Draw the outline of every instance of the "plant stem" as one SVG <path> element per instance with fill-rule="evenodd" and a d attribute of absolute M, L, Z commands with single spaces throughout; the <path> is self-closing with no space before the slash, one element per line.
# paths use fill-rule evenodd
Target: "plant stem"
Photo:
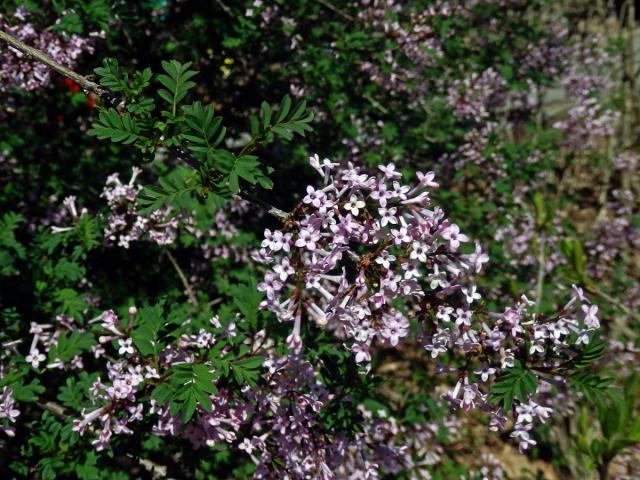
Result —
<path fill-rule="evenodd" d="M 603 460 L 598 466 L 597 470 L 600 478 L 600 480 L 606 480 L 608 479 L 609 461 L 605 461 Z"/>
<path fill-rule="evenodd" d="M 633 318 L 640 320 L 640 314 L 632 312 L 630 309 L 623 304 L 617 299 L 611 296 L 602 290 L 598 287 L 595 286 L 590 290 L 598 296 L 612 304 L 612 306 L 620 308 L 623 312 Z"/>
<path fill-rule="evenodd" d="M 97 84 L 89 80 L 85 77 L 77 73 L 65 66 L 57 62 L 43 52 L 26 44 L 13 36 L 1 30 L 0 31 L 0 39 L 8 44 L 15 49 L 24 54 L 27 58 L 36 60 L 48 66 L 53 70 L 77 83 L 86 91 L 90 91 L 103 100 L 107 98 L 112 98 L 108 91 L 104 89 Z"/>
<path fill-rule="evenodd" d="M 190 302 L 196 309 L 199 305 L 198 301 L 184 273 L 177 262 L 175 258 L 170 251 L 165 249 L 164 252 L 172 264 L 178 275 L 186 291 L 189 298 Z"/>
<path fill-rule="evenodd" d="M 238 194 L 240 197 L 255 205 L 258 205 L 266 209 L 266 212 L 270 215 L 275 217 L 281 220 L 286 220 L 290 214 L 286 212 L 265 202 L 259 198 L 250 193 L 246 191 L 240 191 Z"/>
<path fill-rule="evenodd" d="M 331 3 L 327 0 L 317 0 L 317 2 L 347 20 L 351 22 L 355 22 L 356 20 L 355 18 L 340 9 Z"/>
<path fill-rule="evenodd" d="M 545 256 L 546 236 L 543 232 L 542 234 L 541 232 L 539 240 L 539 250 L 537 259 L 538 263 L 538 269 L 536 289 L 536 312 L 540 312 L 543 296 L 543 291 L 545 275 L 545 264 L 546 260 Z"/>

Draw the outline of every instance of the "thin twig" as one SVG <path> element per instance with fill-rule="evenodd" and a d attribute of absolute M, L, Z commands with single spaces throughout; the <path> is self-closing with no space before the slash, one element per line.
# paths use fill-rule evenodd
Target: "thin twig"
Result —
<path fill-rule="evenodd" d="M 46 65 L 62 75 L 71 79 L 82 87 L 86 91 L 90 91 L 103 100 L 107 98 L 112 98 L 108 91 L 104 89 L 94 82 L 90 81 L 85 77 L 77 73 L 65 66 L 57 62 L 43 52 L 26 44 L 13 36 L 1 30 L 0 31 L 0 39 L 7 43 L 12 47 L 27 56 L 27 58 L 34 59 Z"/>
<path fill-rule="evenodd" d="M 198 308 L 199 304 L 198 301 L 184 273 L 178 264 L 175 258 L 170 251 L 165 249 L 164 252 L 172 264 L 178 275 L 186 291 L 190 301 L 194 307 Z"/>
<path fill-rule="evenodd" d="M 545 264 L 546 260 L 545 257 L 546 237 L 544 232 L 540 234 L 539 243 L 539 249 L 537 261 L 538 261 L 538 269 L 536 289 L 536 312 L 540 312 L 543 296 L 544 283 L 545 275 Z"/>
<path fill-rule="evenodd" d="M 261 206 L 266 209 L 266 213 L 277 218 L 281 220 L 285 220 L 289 217 L 289 213 L 282 210 L 267 203 L 259 198 L 255 196 L 251 193 L 246 191 L 240 191 L 238 194 L 240 197 L 255 205 Z"/>
<path fill-rule="evenodd" d="M 363 99 L 364 98 L 370 102 L 372 106 L 379 110 L 383 113 L 385 114 L 389 114 L 389 110 L 368 94 L 363 95 Z"/>
<path fill-rule="evenodd" d="M 216 2 L 224 12 L 228 15 L 232 17 L 234 16 L 233 13 L 229 7 L 221 0 L 216 0 Z"/>
<path fill-rule="evenodd" d="M 338 8 L 327 0 L 317 0 L 318 3 L 331 10 L 340 16 L 344 18 L 349 21 L 354 22 L 356 21 L 356 19 L 350 15 Z"/>
<path fill-rule="evenodd" d="M 631 317 L 636 319 L 640 319 L 640 314 L 634 312 L 625 305 L 619 300 L 613 297 L 602 290 L 598 287 L 593 287 L 590 291 L 610 303 L 612 306 L 617 307 L 621 310 L 627 315 Z"/>
<path fill-rule="evenodd" d="M 50 401 L 45 403 L 39 402 L 34 402 L 41 410 L 45 410 L 49 412 L 59 419 L 67 421 L 70 418 L 66 414 L 64 408 L 60 405 L 54 402 Z"/>

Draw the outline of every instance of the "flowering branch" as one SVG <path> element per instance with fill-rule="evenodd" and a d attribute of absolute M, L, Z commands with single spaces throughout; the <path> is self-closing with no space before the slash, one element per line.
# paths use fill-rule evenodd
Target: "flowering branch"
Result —
<path fill-rule="evenodd" d="M 168 467 L 164 465 L 161 465 L 155 462 L 145 458 L 139 458 L 132 455 L 126 455 L 130 458 L 137 461 L 144 469 L 151 473 L 165 477 L 167 473 Z M 42 410 L 44 410 L 50 413 L 59 419 L 65 421 L 69 421 L 70 417 L 65 412 L 64 407 L 52 401 L 45 402 L 47 403 L 39 402 L 34 403 Z M 87 428 L 92 432 L 96 431 L 90 424 Z"/>
<path fill-rule="evenodd" d="M 102 99 L 110 99 L 111 103 L 115 103 L 116 97 L 108 91 L 104 89 L 94 82 L 66 67 L 53 59 L 45 53 L 38 49 L 25 44 L 24 42 L 5 32 L 0 30 L 0 38 L 19 51 L 23 53 L 28 57 L 43 63 L 55 71 L 79 84 L 82 88 L 95 94 Z M 284 221 L 289 217 L 289 213 L 270 205 L 249 193 L 243 191 L 239 191 L 240 196 L 255 205 L 265 208 L 267 214 Z M 198 168 L 199 161 L 189 152 L 183 148 L 179 147 L 174 147 L 177 158 L 183 161 L 193 168 Z M 191 303 L 197 306 L 197 302 L 183 274 L 180 276 L 187 289 Z M 251 152 L 256 146 L 256 142 L 252 141 L 242 149 L 239 155 L 240 157 L 247 153 Z M 179 274 L 181 273 L 174 258 L 167 252 L 169 258 Z M 352 258 L 358 261 L 359 257 L 353 253 Z"/>

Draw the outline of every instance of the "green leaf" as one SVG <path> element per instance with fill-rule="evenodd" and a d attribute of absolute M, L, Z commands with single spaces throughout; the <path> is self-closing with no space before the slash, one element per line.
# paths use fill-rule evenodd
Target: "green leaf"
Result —
<path fill-rule="evenodd" d="M 163 70 L 167 73 L 158 75 L 157 79 L 166 89 L 158 89 L 159 96 L 171 105 L 171 110 L 172 116 L 176 116 L 177 106 L 185 97 L 189 89 L 195 86 L 195 82 L 189 80 L 198 73 L 193 70 L 189 70 L 192 64 L 191 62 L 181 63 L 175 60 L 169 61 L 162 61 Z"/>
<path fill-rule="evenodd" d="M 97 466 L 97 461 L 98 457 L 94 452 L 90 452 L 86 454 L 86 455 L 84 464 L 77 464 L 75 471 L 77 475 L 80 480 L 92 480 L 101 477 L 101 470 Z"/>
<path fill-rule="evenodd" d="M 245 155 L 237 159 L 236 169 L 238 176 L 248 181 L 254 186 L 256 182 L 256 175 L 261 175 L 260 164 L 257 157 L 249 155 Z"/>
<path fill-rule="evenodd" d="M 88 133 L 95 136 L 101 140 L 108 139 L 116 143 L 131 144 L 142 139 L 138 125 L 135 120 L 127 113 L 119 114 L 115 109 L 111 108 L 100 113 L 98 119 L 92 123 L 92 128 Z"/>
<path fill-rule="evenodd" d="M 54 268 L 52 273 L 55 278 L 60 281 L 65 281 L 76 282 L 80 280 L 84 277 L 85 273 L 85 268 L 77 263 L 70 261 L 63 257 L 59 262 L 55 264 Z"/>
<path fill-rule="evenodd" d="M 271 110 L 267 102 L 262 102 L 261 107 L 261 118 L 262 128 L 266 130 L 270 124 L 271 122 Z"/>
<path fill-rule="evenodd" d="M 264 362 L 264 357 L 260 356 L 252 356 L 234 362 L 232 367 L 236 368 L 240 367 L 241 368 L 251 370 L 259 369 Z"/>
<path fill-rule="evenodd" d="M 174 390 L 166 383 L 161 383 L 156 386 L 151 393 L 152 398 L 154 398 L 160 405 L 164 405 L 171 399 L 174 394 Z"/>
<path fill-rule="evenodd" d="M 260 368 L 264 361 L 264 357 L 258 356 L 253 356 L 232 362 L 231 366 L 231 370 L 237 383 L 241 385 L 247 384 L 251 386 L 255 385 L 260 375 Z"/>
<path fill-rule="evenodd" d="M 79 34 L 83 32 L 83 23 L 80 15 L 72 11 L 70 11 L 59 18 L 57 22 L 50 27 L 52 31 L 61 32 L 65 32 L 71 34 Z"/>
<path fill-rule="evenodd" d="M 76 411 L 80 411 L 90 397 L 89 394 L 89 389 L 98 377 L 97 373 L 88 374 L 88 373 L 84 371 L 80 373 L 78 378 L 72 377 L 66 379 L 66 383 L 60 389 L 57 398 L 63 405 Z"/>
<path fill-rule="evenodd" d="M 570 239 L 563 239 L 560 245 L 562 252 L 575 272 L 578 281 L 586 285 L 589 281 L 586 271 L 586 263 L 587 259 L 581 241 L 575 238 Z"/>
<path fill-rule="evenodd" d="M 576 369 L 583 369 L 602 358 L 606 349 L 606 343 L 597 337 L 595 333 L 589 335 L 589 343 L 579 350 L 571 362 L 571 366 Z"/>
<path fill-rule="evenodd" d="M 198 405 L 205 411 L 211 411 L 212 405 L 209 395 L 217 393 L 218 390 L 214 383 L 219 374 L 213 372 L 212 367 L 202 364 L 180 364 L 172 366 L 168 381 L 170 385 L 162 387 L 157 386 L 151 395 L 163 403 L 169 401 L 172 414 L 182 413 L 183 420 L 187 422 L 192 418 Z"/>
<path fill-rule="evenodd" d="M 140 213 L 150 213 L 167 205 L 173 206 L 177 208 L 181 208 L 185 199 L 198 188 L 196 181 L 196 173 L 191 169 L 183 167 L 177 167 L 170 175 L 159 178 L 159 185 L 155 186 L 145 186 L 143 190 L 137 198 L 137 202 L 142 208 Z"/>
<path fill-rule="evenodd" d="M 203 107 L 200 102 L 196 102 L 192 105 L 182 107 L 185 114 L 185 122 L 190 131 L 181 135 L 182 141 L 187 143 L 188 148 L 202 161 L 206 161 L 210 162 L 217 146 L 221 143 L 226 133 L 226 128 L 221 127 L 222 117 L 214 117 L 214 110 L 212 106 L 208 105 Z"/>
<path fill-rule="evenodd" d="M 20 384 L 12 385 L 14 399 L 19 402 L 32 402 L 38 400 L 38 394 L 39 395 L 45 392 L 45 388 L 41 385 L 39 380 L 37 378 L 32 380 L 27 384 Z"/>
<path fill-rule="evenodd" d="M 255 116 L 251 116 L 251 135 L 258 138 L 260 143 L 267 143 L 271 141 L 274 134 L 278 135 L 287 140 L 291 140 L 295 134 L 302 136 L 307 132 L 312 131 L 312 127 L 308 124 L 313 120 L 313 113 L 306 110 L 306 102 L 302 101 L 291 110 L 292 102 L 290 96 L 285 96 L 281 102 L 278 112 L 274 119 L 269 105 L 265 102 L 261 103 L 260 119 L 255 118 Z"/>
<path fill-rule="evenodd" d="M 94 71 L 99 78 L 99 83 L 113 92 L 122 92 L 127 95 L 129 91 L 128 82 L 128 75 L 120 71 L 119 65 L 117 60 L 112 58 L 105 58 L 103 61 L 103 66 L 95 68 Z"/>
<path fill-rule="evenodd" d="M 275 120 L 276 125 L 277 124 L 284 120 L 287 116 L 291 109 L 292 101 L 289 95 L 286 95 L 281 102 L 281 104 Z"/>
<path fill-rule="evenodd" d="M 163 319 L 163 310 L 161 305 L 155 305 L 141 308 L 136 319 L 136 325 L 132 334 L 132 338 L 134 343 L 142 356 L 152 356 L 156 357 L 160 351 L 164 348 L 164 344 L 160 342 L 159 335 L 160 331 L 166 323 Z"/>
<path fill-rule="evenodd" d="M 54 291 L 54 300 L 60 304 L 60 312 L 72 316 L 78 320 L 82 318 L 82 312 L 87 306 L 83 295 L 70 288 L 65 288 Z"/>
<path fill-rule="evenodd" d="M 598 405 L 602 408 L 606 408 L 606 402 L 619 395 L 619 391 L 611 386 L 613 378 L 603 378 L 593 372 L 586 371 L 582 371 L 571 375 L 570 382 L 575 389 L 583 394 L 585 399 L 590 403 Z"/>
<path fill-rule="evenodd" d="M 257 289 L 256 279 L 251 278 L 248 284 L 232 287 L 234 303 L 240 311 L 248 324 L 255 328 L 258 316 L 259 306 L 263 298 L 263 296 Z"/>
<path fill-rule="evenodd" d="M 94 343 L 94 338 L 92 334 L 87 332 L 83 333 L 77 330 L 70 333 L 64 332 L 60 333 L 57 338 L 57 344 L 52 347 L 49 351 L 49 360 L 50 362 L 58 359 L 64 362 L 67 362 L 79 355 L 84 351 L 88 351 Z"/>
<path fill-rule="evenodd" d="M 25 258 L 26 254 L 26 249 L 17 240 L 15 236 L 15 232 L 23 221 L 23 217 L 13 212 L 7 212 L 0 219 L 0 274 L 4 275 L 8 275 L 16 272 L 15 265 L 16 261 Z"/>
<path fill-rule="evenodd" d="M 546 223 L 548 219 L 548 214 L 544 198 L 540 192 L 536 191 L 533 195 L 533 202 L 535 210 L 535 216 L 536 222 L 538 227 L 543 227 Z"/>
<path fill-rule="evenodd" d="M 506 411 L 511 408 L 514 397 L 521 402 L 527 402 L 529 394 L 534 394 L 537 388 L 538 378 L 531 371 L 524 369 L 519 361 L 515 361 L 514 367 L 510 368 L 497 379 L 492 388 L 490 399 L 496 403 L 501 403 Z"/>
<path fill-rule="evenodd" d="M 194 414 L 197 403 L 196 395 L 192 388 L 187 391 L 189 392 L 184 401 L 182 409 L 183 417 L 183 421 L 188 422 Z"/>

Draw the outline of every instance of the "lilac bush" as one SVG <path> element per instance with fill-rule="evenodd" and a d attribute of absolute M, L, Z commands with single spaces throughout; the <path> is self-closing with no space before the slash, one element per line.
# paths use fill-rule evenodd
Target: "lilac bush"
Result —
<path fill-rule="evenodd" d="M 0 363 L 0 444 L 7 453 L 0 466 L 10 476 L 53 478 L 151 478 L 361 479 L 522 478 L 507 457 L 510 453 L 532 473 L 541 463 L 575 479 L 597 471 L 600 477 L 632 478 L 639 427 L 637 411 L 638 231 L 635 70 L 628 60 L 633 56 L 633 8 L 626 1 L 623 14 L 516 0 L 299 2 L 149 2 L 125 4 L 70 1 L 41 6 L 0 5 L 0 30 L 13 44 L 1 51 L 0 90 L 5 94 L 7 127 L 0 125 L 0 204 L 11 207 L 0 216 L 0 290 Z M 593 27 L 605 14 L 620 36 Z M 28 46 L 38 49 L 49 66 L 26 54 Z"/>

